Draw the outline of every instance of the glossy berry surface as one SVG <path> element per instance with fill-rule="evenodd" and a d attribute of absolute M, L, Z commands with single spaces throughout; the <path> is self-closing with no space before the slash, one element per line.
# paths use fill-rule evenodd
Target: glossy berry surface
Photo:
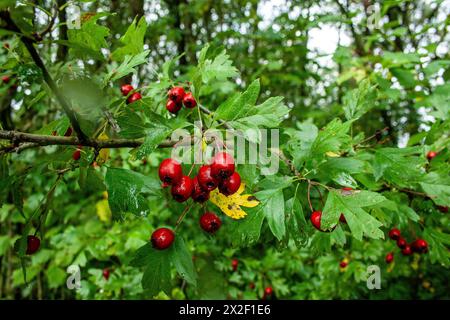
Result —
<path fill-rule="evenodd" d="M 426 253 L 428 250 L 428 243 L 423 239 L 418 239 L 414 241 L 411 246 L 412 250 L 417 253 Z"/>
<path fill-rule="evenodd" d="M 178 113 L 181 108 L 181 104 L 179 104 L 175 102 L 172 100 L 168 100 L 166 104 L 166 109 L 170 112 L 174 114 Z"/>
<path fill-rule="evenodd" d="M 104 268 L 102 274 L 105 280 L 108 280 L 110 276 L 110 270 L 108 268 Z"/>
<path fill-rule="evenodd" d="M 195 202 L 202 203 L 203 203 L 209 199 L 209 191 L 202 189 L 198 181 L 198 177 L 194 177 L 193 182 L 193 189 L 192 198 Z"/>
<path fill-rule="evenodd" d="M 394 254 L 391 252 L 390 252 L 386 255 L 385 260 L 385 261 L 388 265 L 389 264 L 394 260 Z"/>
<path fill-rule="evenodd" d="M 173 87 L 173 88 L 169 90 L 168 95 L 169 99 L 173 101 L 178 104 L 181 104 L 185 95 L 185 92 L 183 88 L 181 87 Z"/>
<path fill-rule="evenodd" d="M 187 93 L 183 98 L 182 102 L 185 107 L 188 108 L 194 108 L 197 104 L 197 103 L 192 93 Z"/>
<path fill-rule="evenodd" d="M 264 295 L 267 296 L 271 296 L 273 294 L 273 290 L 272 287 L 266 287 L 264 291 Z"/>
<path fill-rule="evenodd" d="M 229 196 L 237 192 L 241 184 L 241 180 L 240 175 L 236 172 L 234 172 L 230 177 L 223 180 L 221 182 L 219 185 L 219 191 L 223 194 L 227 196 Z"/>
<path fill-rule="evenodd" d="M 407 245 L 407 243 L 405 239 L 400 237 L 397 241 L 397 245 L 400 249 L 404 249 Z"/>
<path fill-rule="evenodd" d="M 35 253 L 39 249 L 40 245 L 40 239 L 37 237 L 32 235 L 28 235 L 27 240 L 27 245 L 26 254 L 30 255 Z"/>
<path fill-rule="evenodd" d="M 120 89 L 123 96 L 128 96 L 128 94 L 134 90 L 134 87 L 132 85 L 128 84 L 123 84 L 125 85 L 122 85 Z"/>
<path fill-rule="evenodd" d="M 320 211 L 315 211 L 311 214 L 310 219 L 310 220 L 313 225 L 317 230 L 322 231 L 320 227 L 321 223 L 321 218 L 322 212 Z"/>
<path fill-rule="evenodd" d="M 159 228 L 153 232 L 151 236 L 151 241 L 152 245 L 155 249 L 162 250 L 166 249 L 171 246 L 175 238 L 175 235 L 173 231 L 167 228 Z"/>
<path fill-rule="evenodd" d="M 194 186 L 191 178 L 187 176 L 182 176 L 180 180 L 172 185 L 171 192 L 172 195 L 174 199 L 178 202 L 183 202 L 187 200 L 192 195 Z"/>
<path fill-rule="evenodd" d="M 235 171 L 235 166 L 233 157 L 229 154 L 225 152 L 218 152 L 214 157 L 211 166 L 211 172 L 213 176 L 217 179 L 222 180 L 227 178 L 231 176 Z"/>
<path fill-rule="evenodd" d="M 405 256 L 408 256 L 412 254 L 413 253 L 412 249 L 410 245 L 406 245 L 402 250 L 402 254 Z"/>
<path fill-rule="evenodd" d="M 431 161 L 433 158 L 437 156 L 437 152 L 433 151 L 429 151 L 427 154 L 427 159 Z"/>
<path fill-rule="evenodd" d="M 200 168 L 197 175 L 198 181 L 200 185 L 204 190 L 211 191 L 215 189 L 218 185 L 218 181 L 212 174 L 212 167 L 207 165 L 205 165 L 201 167 Z"/>
<path fill-rule="evenodd" d="M 393 239 L 391 240 L 396 240 L 400 239 L 401 235 L 401 233 L 399 229 L 395 228 L 394 228 L 389 231 L 389 238 Z"/>
<path fill-rule="evenodd" d="M 167 158 L 162 161 L 159 167 L 159 168 L 158 172 L 160 180 L 166 185 L 170 185 L 179 181 L 182 177 L 183 176 L 181 164 L 177 161 L 171 158 Z"/>
<path fill-rule="evenodd" d="M 211 234 L 215 233 L 216 232 L 220 229 L 222 223 L 220 218 L 215 214 L 210 212 L 205 212 L 200 218 L 200 225 L 203 230 Z"/>
<path fill-rule="evenodd" d="M 136 92 L 132 94 L 127 98 L 127 103 L 130 104 L 135 102 L 141 99 L 142 99 L 142 95 L 138 92 Z"/>

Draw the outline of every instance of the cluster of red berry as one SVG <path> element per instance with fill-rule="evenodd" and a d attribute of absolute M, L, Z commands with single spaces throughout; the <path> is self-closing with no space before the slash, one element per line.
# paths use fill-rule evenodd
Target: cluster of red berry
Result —
<path fill-rule="evenodd" d="M 182 105 L 189 109 L 194 108 L 197 104 L 197 103 L 194 97 L 190 92 L 186 93 L 183 87 L 174 87 L 168 91 L 168 99 L 166 105 L 166 109 L 173 114 L 177 114 L 180 109 L 181 111 Z"/>
<path fill-rule="evenodd" d="M 402 251 L 401 251 L 404 256 L 408 256 L 413 254 L 415 252 L 421 254 L 428 252 L 428 243 L 424 239 L 418 238 L 413 242 L 409 244 L 407 242 L 401 235 L 400 229 L 394 228 L 389 231 L 389 236 L 392 240 L 396 241 L 397 245 Z M 388 264 L 392 262 L 394 258 L 393 252 L 389 252 L 386 256 L 385 260 Z"/>
<path fill-rule="evenodd" d="M 141 99 L 142 99 L 142 95 L 138 92 L 135 92 L 135 88 L 130 84 L 123 84 L 120 89 L 123 96 L 127 96 L 127 104 L 130 104 Z"/>
<path fill-rule="evenodd" d="M 239 189 L 241 182 L 240 175 L 235 170 L 235 166 L 233 158 L 227 152 L 219 152 L 214 157 L 210 165 L 204 165 L 200 167 L 196 176 L 192 180 L 189 176 L 183 175 L 181 164 L 173 159 L 169 158 L 162 161 L 159 168 L 159 177 L 165 187 L 171 186 L 171 194 L 174 200 L 181 203 L 191 198 L 196 202 L 203 203 L 209 199 L 210 192 L 218 187 L 221 193 L 227 196 L 234 194 Z M 166 249 L 173 243 L 175 235 L 173 231 L 167 228 L 159 228 L 153 232 L 151 239 L 152 245 L 157 249 Z M 199 222 L 202 229 L 208 233 L 213 234 L 220 228 L 222 223 L 220 218 L 215 214 L 211 212 L 205 212 L 200 218 Z"/>

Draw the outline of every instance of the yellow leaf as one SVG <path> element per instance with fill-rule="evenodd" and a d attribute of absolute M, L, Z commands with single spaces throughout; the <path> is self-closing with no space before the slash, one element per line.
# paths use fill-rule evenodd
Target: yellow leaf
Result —
<path fill-rule="evenodd" d="M 233 219 L 240 219 L 244 218 L 247 214 L 243 209 L 242 211 L 241 206 L 246 207 L 254 207 L 258 205 L 259 201 L 252 195 L 248 194 L 242 195 L 242 194 L 245 189 L 245 184 L 241 183 L 240 187 L 237 192 L 230 196 L 226 196 L 220 193 L 217 188 L 210 193 L 210 201 L 220 208 L 225 214 Z"/>
<path fill-rule="evenodd" d="M 104 164 L 109 158 L 109 149 L 101 149 L 97 158 L 97 164 L 100 165 Z M 103 132 L 98 138 L 100 140 L 106 140 L 109 138 L 106 133 Z"/>
<path fill-rule="evenodd" d="M 96 204 L 96 208 L 97 214 L 100 220 L 104 222 L 109 222 L 111 219 L 112 214 L 107 199 L 105 199 L 98 201 Z"/>
<path fill-rule="evenodd" d="M 340 155 L 334 152 L 328 151 L 330 152 L 326 152 L 326 155 L 329 157 L 340 157 Z"/>

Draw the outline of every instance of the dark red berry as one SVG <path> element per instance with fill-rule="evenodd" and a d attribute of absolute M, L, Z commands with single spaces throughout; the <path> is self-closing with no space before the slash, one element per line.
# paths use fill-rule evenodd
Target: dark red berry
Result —
<path fill-rule="evenodd" d="M 128 96 L 128 94 L 134 90 L 134 87 L 132 85 L 128 84 L 123 84 L 125 85 L 122 85 L 120 89 L 123 96 Z"/>
<path fill-rule="evenodd" d="M 395 228 L 394 228 L 389 231 L 389 238 L 393 239 L 391 240 L 396 240 L 400 239 L 401 235 L 401 233 L 399 229 Z"/>
<path fill-rule="evenodd" d="M 227 196 L 229 196 L 235 193 L 239 188 L 241 184 L 241 180 L 240 175 L 236 172 L 234 172 L 230 177 L 223 180 L 221 182 L 219 185 L 219 191 L 223 194 Z"/>
<path fill-rule="evenodd" d="M 437 152 L 433 151 L 429 151 L 427 154 L 427 159 L 430 161 L 435 157 L 437 156 Z"/>
<path fill-rule="evenodd" d="M 178 112 L 181 108 L 181 104 L 179 104 L 174 101 L 169 99 L 166 104 L 166 109 L 170 112 L 174 114 L 178 113 Z"/>
<path fill-rule="evenodd" d="M 194 108 L 197 104 L 197 103 L 192 93 L 187 93 L 184 97 L 182 101 L 184 106 L 187 108 Z"/>
<path fill-rule="evenodd" d="M 343 213 L 341 213 L 340 218 L 339 217 L 340 222 L 345 223 L 347 223 L 346 219 Z"/>
<path fill-rule="evenodd" d="M 320 227 L 321 223 L 321 218 L 322 212 L 320 211 L 315 211 L 311 214 L 310 219 L 313 225 L 317 230 L 322 231 Z"/>
<path fill-rule="evenodd" d="M 30 255 L 35 253 L 39 249 L 40 245 L 40 239 L 37 237 L 32 235 L 28 235 L 27 238 L 27 245 L 26 254 Z"/>
<path fill-rule="evenodd" d="M 400 249 L 404 249 L 407 245 L 407 243 L 405 239 L 401 237 L 397 240 L 397 245 Z"/>
<path fill-rule="evenodd" d="M 138 92 L 136 92 L 132 94 L 127 98 L 127 103 L 130 104 L 135 102 L 141 99 L 142 99 L 142 95 Z"/>
<path fill-rule="evenodd" d="M 339 264 L 340 267 L 342 268 L 346 268 L 348 264 L 349 263 L 345 261 L 341 261 Z"/>
<path fill-rule="evenodd" d="M 172 87 L 174 88 L 170 89 L 168 93 L 169 99 L 173 101 L 178 104 L 181 104 L 185 95 L 185 92 L 183 88 L 181 87 Z"/>
<path fill-rule="evenodd" d="M 183 176 L 181 164 L 175 160 L 171 158 L 167 158 L 162 161 L 159 167 L 159 177 L 162 182 L 167 185 L 171 185 L 173 183 L 177 183 L 181 178 Z"/>
<path fill-rule="evenodd" d="M 80 159 L 81 155 L 81 151 L 82 150 L 79 149 L 75 150 L 72 156 L 73 160 L 77 161 L 78 160 Z"/>
<path fill-rule="evenodd" d="M 272 287 L 266 287 L 264 291 L 264 295 L 267 297 L 272 295 L 273 294 L 273 290 Z"/>
<path fill-rule="evenodd" d="M 191 178 L 187 176 L 182 176 L 180 180 L 176 183 L 172 185 L 171 193 L 174 199 L 178 202 L 183 202 L 187 200 L 192 195 L 194 186 Z"/>
<path fill-rule="evenodd" d="M 193 188 L 192 198 L 195 202 L 202 203 L 203 203 L 209 199 L 209 191 L 202 189 L 198 181 L 198 176 L 194 177 L 193 182 L 194 190 Z"/>
<path fill-rule="evenodd" d="M 385 260 L 387 264 L 390 264 L 394 259 L 394 254 L 391 252 L 390 252 L 386 255 Z"/>
<path fill-rule="evenodd" d="M 412 254 L 413 252 L 410 245 L 407 244 L 402 250 L 402 254 L 405 256 L 408 256 Z"/>
<path fill-rule="evenodd" d="M 249 285 L 249 287 L 252 291 L 255 287 L 255 285 L 252 281 Z"/>
<path fill-rule="evenodd" d="M 238 259 L 233 259 L 231 263 L 231 264 L 233 271 L 236 271 L 238 267 L 239 262 Z"/>
<path fill-rule="evenodd" d="M 211 166 L 211 173 L 213 177 L 220 180 L 225 179 L 229 177 L 233 174 L 235 170 L 235 166 L 233 157 L 229 154 L 225 152 L 218 152 L 214 157 Z"/>
<path fill-rule="evenodd" d="M 426 253 L 428 250 L 428 243 L 423 239 L 421 239 L 419 238 L 412 243 L 411 247 L 414 252 L 419 253 Z"/>
<path fill-rule="evenodd" d="M 6 84 L 10 82 L 10 77 L 6 75 L 2 77 L 2 82 Z"/>
<path fill-rule="evenodd" d="M 68 137 L 72 135 L 73 129 L 70 127 L 68 127 L 64 135 L 66 137 Z"/>
<path fill-rule="evenodd" d="M 221 226 L 221 220 L 216 214 L 209 212 L 205 212 L 200 218 L 200 225 L 203 230 L 211 234 L 213 234 L 218 231 Z"/>
<path fill-rule="evenodd" d="M 175 236 L 174 232 L 171 230 L 167 228 L 158 228 L 152 233 L 151 237 L 151 241 L 152 245 L 155 249 L 162 250 L 167 248 L 171 246 L 174 240 Z"/>
<path fill-rule="evenodd" d="M 437 206 L 438 210 L 442 212 L 443 213 L 448 213 L 448 206 Z"/>
<path fill-rule="evenodd" d="M 218 183 L 217 179 L 213 177 L 212 172 L 212 167 L 207 165 L 205 165 L 201 167 L 200 168 L 197 175 L 198 181 L 202 189 L 209 191 L 211 191 L 215 189 L 218 185 Z"/>
<path fill-rule="evenodd" d="M 110 276 L 110 270 L 108 268 L 104 268 L 102 274 L 105 280 L 108 280 Z"/>

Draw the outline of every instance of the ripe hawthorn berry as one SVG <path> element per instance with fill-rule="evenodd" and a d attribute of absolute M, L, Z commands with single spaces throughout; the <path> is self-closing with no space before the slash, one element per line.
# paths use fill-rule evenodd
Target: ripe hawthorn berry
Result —
<path fill-rule="evenodd" d="M 215 189 L 218 185 L 218 181 L 212 174 L 212 167 L 207 165 L 203 165 L 199 170 L 197 175 L 198 181 L 200 185 L 204 190 L 211 191 Z"/>
<path fill-rule="evenodd" d="M 180 180 L 172 185 L 171 192 L 172 195 L 174 199 L 178 202 L 183 202 L 187 200 L 192 194 L 194 186 L 191 178 L 187 176 L 182 176 Z"/>
<path fill-rule="evenodd" d="M 235 166 L 233 157 L 229 154 L 225 152 L 218 152 L 214 157 L 211 166 L 211 172 L 212 176 L 219 180 L 222 180 L 227 178 L 231 176 L 235 171 Z"/>
<path fill-rule="evenodd" d="M 448 213 L 448 206 L 437 206 L 438 210 L 442 212 L 443 213 Z"/>
<path fill-rule="evenodd" d="M 181 104 L 179 104 L 174 101 L 169 99 L 166 104 L 166 109 L 170 112 L 174 114 L 177 114 L 181 108 Z"/>
<path fill-rule="evenodd" d="M 122 85 L 120 89 L 123 96 L 128 96 L 128 94 L 134 90 L 134 87 L 132 85 L 128 84 L 123 84 L 125 85 Z"/>
<path fill-rule="evenodd" d="M 2 77 L 2 81 L 5 85 L 6 84 L 10 82 L 10 77 L 7 75 L 6 75 Z"/>
<path fill-rule="evenodd" d="M 240 175 L 236 172 L 234 172 L 230 177 L 225 179 L 220 182 L 219 187 L 219 191 L 223 194 L 227 196 L 229 196 L 235 193 L 239 188 L 241 184 L 241 180 Z"/>
<path fill-rule="evenodd" d="M 127 98 L 127 103 L 130 104 L 135 102 L 141 99 L 142 99 L 142 95 L 138 92 L 136 92 L 132 94 Z"/>
<path fill-rule="evenodd" d="M 268 286 L 270 287 L 266 287 L 264 291 L 264 296 L 265 298 L 269 297 L 273 294 L 273 290 L 272 287 Z"/>
<path fill-rule="evenodd" d="M 435 157 L 437 156 L 437 152 L 433 151 L 429 151 L 427 154 L 427 159 L 430 161 Z"/>
<path fill-rule="evenodd" d="M 173 88 L 169 90 L 168 95 L 169 99 L 173 101 L 178 104 L 181 104 L 185 95 L 185 92 L 183 88 L 181 87 L 173 87 Z"/>
<path fill-rule="evenodd" d="M 74 151 L 72 155 L 73 160 L 78 161 L 80 159 L 81 155 L 81 151 L 82 150 L 78 149 Z"/>
<path fill-rule="evenodd" d="M 193 187 L 192 198 L 195 202 L 202 203 L 203 203 L 208 200 L 210 195 L 209 192 L 209 191 L 202 189 L 198 181 L 198 177 L 197 176 L 193 178 Z"/>
<path fill-rule="evenodd" d="M 385 258 L 385 262 L 388 264 L 389 264 L 394 260 L 394 256 L 393 252 L 389 252 L 386 256 Z"/>
<path fill-rule="evenodd" d="M 197 104 L 197 103 L 192 93 L 187 93 L 183 98 L 182 103 L 183 101 L 183 105 L 187 108 L 194 108 Z"/>
<path fill-rule="evenodd" d="M 102 274 L 105 280 L 108 280 L 110 276 L 110 272 L 109 268 L 104 268 L 102 272 Z"/>
<path fill-rule="evenodd" d="M 201 216 L 199 221 L 200 223 L 201 228 L 205 231 L 211 234 L 213 234 L 219 230 L 221 226 L 221 219 L 215 214 L 211 212 L 206 212 Z"/>
<path fill-rule="evenodd" d="M 232 259 L 231 265 L 234 272 L 235 271 L 236 271 L 238 267 L 239 262 L 238 259 Z"/>
<path fill-rule="evenodd" d="M 402 254 L 405 256 L 408 256 L 412 254 L 413 252 L 410 245 L 407 244 L 402 250 Z"/>
<path fill-rule="evenodd" d="M 158 228 L 152 233 L 151 237 L 151 241 L 152 245 L 155 249 L 162 250 L 166 249 L 171 246 L 175 238 L 175 235 L 173 231 L 167 228 Z"/>
<path fill-rule="evenodd" d="M 256 283 L 252 282 L 249 284 L 249 287 L 252 291 L 255 287 L 255 284 Z"/>
<path fill-rule="evenodd" d="M 40 239 L 37 237 L 33 235 L 28 235 L 27 238 L 27 246 L 26 253 L 27 255 L 31 255 L 35 253 L 39 249 L 40 245 Z"/>
<path fill-rule="evenodd" d="M 424 239 L 418 238 L 420 239 L 415 240 L 411 245 L 412 250 L 417 253 L 426 253 L 428 250 L 428 244 Z"/>
<path fill-rule="evenodd" d="M 167 158 L 162 161 L 159 167 L 159 171 L 158 172 L 160 180 L 163 182 L 163 186 L 167 186 L 178 182 L 182 177 L 183 176 L 181 164 L 177 161 L 171 158 Z"/>
<path fill-rule="evenodd" d="M 404 249 L 407 245 L 407 243 L 405 239 L 401 237 L 397 240 L 397 245 L 400 249 Z"/>
<path fill-rule="evenodd" d="M 395 228 L 394 228 L 389 231 L 389 238 L 393 239 L 391 240 L 396 240 L 400 239 L 401 235 L 401 233 L 399 229 Z"/>
<path fill-rule="evenodd" d="M 345 261 L 341 261 L 339 264 L 340 267 L 342 268 L 346 268 L 348 264 L 349 263 Z"/>
<path fill-rule="evenodd" d="M 315 211 L 311 214 L 310 219 L 310 220 L 315 228 L 320 231 L 322 231 L 320 227 L 321 222 L 321 218 L 322 212 L 320 211 Z"/>

